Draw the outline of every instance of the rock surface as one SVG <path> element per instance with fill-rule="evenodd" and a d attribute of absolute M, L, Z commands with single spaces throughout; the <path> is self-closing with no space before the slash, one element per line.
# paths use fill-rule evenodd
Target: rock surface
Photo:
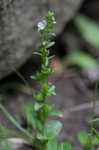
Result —
<path fill-rule="evenodd" d="M 50 1 L 42 0 L 28 0 L 30 1 L 24 0 L 19 0 L 21 1 L 15 0 L 0 0 L 0 79 L 1 79 L 11 73 L 14 68 L 18 68 L 19 67 L 31 56 L 33 49 L 35 49 L 38 39 L 38 35 L 36 27 L 37 23 L 42 19 L 41 17 L 45 15 L 45 13 L 49 10 L 51 10 L 55 12 L 57 22 L 56 31 L 57 34 L 61 32 L 64 26 L 69 20 L 73 15 L 75 11 L 79 8 L 83 0 L 63 0 L 62 2 L 59 0 L 48 0 Z"/>
<path fill-rule="evenodd" d="M 8 138 L 9 145 L 10 143 L 11 150 L 23 150 L 21 149 L 26 150 L 34 150 L 34 148 L 22 139 L 16 138 L 10 138 L 9 140 Z"/>

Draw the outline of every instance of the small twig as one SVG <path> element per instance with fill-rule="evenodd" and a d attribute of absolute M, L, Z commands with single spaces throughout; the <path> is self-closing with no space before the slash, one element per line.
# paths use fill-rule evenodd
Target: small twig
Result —
<path fill-rule="evenodd" d="M 72 113 L 85 110 L 87 109 L 91 109 L 93 106 L 93 102 L 89 103 L 86 103 L 72 107 L 71 107 L 67 109 L 62 109 L 62 111 L 65 117 L 67 117 L 71 114 L 69 113 Z M 99 102 L 96 102 L 96 107 L 99 107 Z"/>

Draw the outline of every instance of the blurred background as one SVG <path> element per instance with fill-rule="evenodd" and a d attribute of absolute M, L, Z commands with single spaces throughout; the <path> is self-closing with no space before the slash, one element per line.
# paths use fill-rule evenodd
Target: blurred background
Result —
<path fill-rule="evenodd" d="M 63 129 L 59 138 L 58 139 L 59 141 L 64 140 L 68 140 L 73 145 L 76 150 L 83 150 L 79 143 L 77 139 L 77 135 L 79 131 L 84 130 L 89 131 L 90 125 L 89 121 L 91 116 L 92 106 L 94 95 L 95 85 L 99 80 L 99 0 L 64 0 L 61 2 L 58 0 L 48 0 L 47 2 L 44 0 L 35 2 L 35 0 L 25 1 L 27 0 L 20 0 L 20 3 L 16 0 L 8 1 L 1 0 L 0 5 L 0 97 L 1 101 L 7 109 L 19 122 L 23 127 L 26 127 L 23 117 L 22 108 L 22 103 L 28 102 L 32 102 L 32 97 L 30 92 L 28 88 L 24 85 L 23 81 L 12 71 L 16 68 L 25 78 L 29 82 L 32 87 L 35 93 L 39 88 L 38 84 L 34 81 L 30 79 L 30 75 L 32 75 L 39 71 L 41 62 L 39 57 L 32 55 L 32 52 L 38 50 L 39 42 L 40 42 L 39 35 L 37 29 L 37 24 L 43 17 L 48 10 L 51 10 L 55 12 L 56 20 L 55 30 L 56 34 L 55 40 L 56 44 L 52 47 L 50 51 L 50 55 L 55 55 L 55 57 L 50 63 L 50 65 L 56 68 L 56 72 L 48 79 L 55 84 L 56 88 L 56 96 L 50 97 L 48 100 L 49 103 L 55 103 L 57 108 L 58 108 L 63 112 L 64 116 L 61 120 L 63 123 Z M 8 127 L 8 128 L 17 130 L 4 115 L 1 111 L 0 114 L 0 118 L 3 122 L 4 126 Z M 97 92 L 97 100 L 95 112 L 95 116 L 99 118 L 99 105 L 98 98 L 99 100 L 99 95 Z M 96 123 L 96 128 L 99 129 L 99 122 Z M 98 150 L 98 147 L 95 148 Z"/>

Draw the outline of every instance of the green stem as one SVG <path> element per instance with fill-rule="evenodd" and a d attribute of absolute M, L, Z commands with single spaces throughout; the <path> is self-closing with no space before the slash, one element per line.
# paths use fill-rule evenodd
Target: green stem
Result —
<path fill-rule="evenodd" d="M 97 95 L 98 87 L 98 83 L 96 83 L 95 88 L 94 94 L 93 105 L 91 117 L 91 120 L 94 120 L 94 115 L 96 104 Z M 90 146 L 90 150 L 94 149 L 93 148 L 93 144 L 92 140 L 93 134 L 94 123 L 95 122 L 91 121 L 90 132 L 90 139 L 91 137 L 90 141 L 91 139 Z"/>
<path fill-rule="evenodd" d="M 34 139 L 34 138 L 31 133 L 30 133 L 26 130 L 13 118 L 6 110 L 3 106 L 4 105 L 0 104 L 0 108 L 3 112 L 14 125 L 27 136 L 32 139 Z"/>
<path fill-rule="evenodd" d="M 35 97 L 35 96 L 33 92 L 32 87 L 30 85 L 20 72 L 15 69 L 14 70 L 14 71 L 18 77 L 22 80 L 27 87 L 28 88 L 30 89 L 31 94 L 34 99 Z"/>

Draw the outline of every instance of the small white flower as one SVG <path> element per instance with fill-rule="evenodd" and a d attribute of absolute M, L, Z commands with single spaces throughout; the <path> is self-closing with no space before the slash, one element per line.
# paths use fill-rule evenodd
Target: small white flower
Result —
<path fill-rule="evenodd" d="M 47 24 L 47 21 L 45 20 L 41 21 L 43 22 L 39 22 L 37 26 L 38 26 L 38 30 L 41 31 L 39 30 L 44 30 Z"/>

